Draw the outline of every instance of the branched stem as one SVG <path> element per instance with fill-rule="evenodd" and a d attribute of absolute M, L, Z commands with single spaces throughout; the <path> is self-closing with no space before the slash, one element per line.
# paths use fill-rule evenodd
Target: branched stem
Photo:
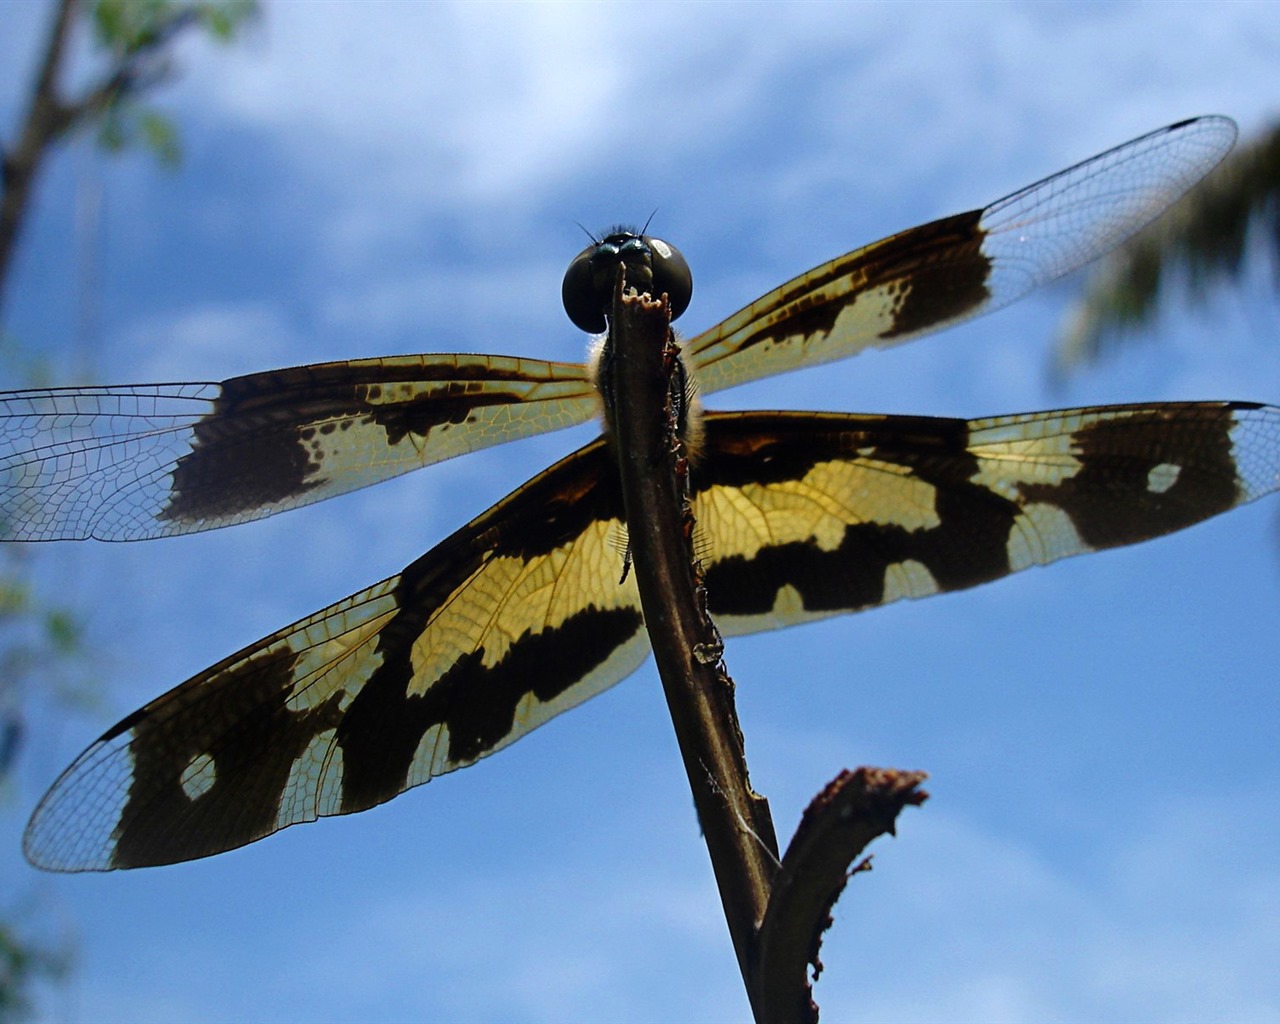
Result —
<path fill-rule="evenodd" d="M 757 1024 L 811 1024 L 818 1019 L 807 973 L 808 963 L 818 964 L 818 948 L 834 902 L 847 881 L 847 868 L 872 838 L 892 830 L 898 811 L 925 798 L 918 786 L 923 774 L 861 769 L 838 777 L 812 803 L 786 857 L 780 859 L 768 802 L 751 789 L 732 685 L 720 656 L 721 640 L 708 615 L 692 546 L 693 523 L 688 496 L 688 467 L 679 428 L 684 383 L 666 302 L 626 293 L 624 268 L 619 265 L 609 325 L 609 357 L 604 381 L 621 478 L 630 547 L 647 627 L 744 982 Z"/>
<path fill-rule="evenodd" d="M 757 929 L 763 919 L 778 861 L 777 840 L 766 800 L 751 791 L 733 697 L 733 686 L 718 657 L 707 657 L 704 652 L 718 650 L 719 639 L 702 605 L 692 567 L 691 526 L 684 489 L 685 463 L 674 421 L 672 375 L 674 354 L 667 307 L 644 296 L 624 295 L 620 272 L 611 325 L 613 387 L 616 403 L 614 424 L 630 541 L 644 614 L 743 977 L 749 980 Z"/>

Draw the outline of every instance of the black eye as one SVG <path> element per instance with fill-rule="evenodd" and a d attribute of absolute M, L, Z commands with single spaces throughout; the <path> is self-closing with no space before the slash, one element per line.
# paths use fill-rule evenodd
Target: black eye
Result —
<path fill-rule="evenodd" d="M 688 265 L 678 250 L 663 240 L 626 231 L 615 231 L 601 241 L 587 246 L 570 263 L 562 282 L 562 301 L 570 319 L 579 329 L 595 334 L 603 332 L 607 326 L 605 312 L 611 301 L 618 262 L 628 265 L 628 283 L 653 295 L 668 294 L 673 321 L 687 309 L 692 295 L 692 279 Z"/>
<path fill-rule="evenodd" d="M 691 271 L 685 259 L 678 249 L 663 240 L 650 236 L 642 236 L 642 240 L 647 244 L 652 255 L 653 296 L 668 295 L 672 321 L 684 313 L 691 302 L 693 286 Z"/>
<path fill-rule="evenodd" d="M 608 284 L 602 297 L 596 286 L 597 275 L 593 269 L 592 263 L 601 247 L 601 243 L 592 243 L 579 253 L 571 262 L 565 273 L 562 285 L 562 301 L 567 314 L 576 327 L 594 335 L 606 330 L 604 308 L 609 299 Z"/>

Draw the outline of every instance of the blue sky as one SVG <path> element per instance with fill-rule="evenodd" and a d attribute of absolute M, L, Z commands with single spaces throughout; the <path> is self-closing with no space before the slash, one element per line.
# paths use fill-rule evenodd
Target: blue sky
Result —
<path fill-rule="evenodd" d="M 1247 136 L 1274 116 L 1280 12 L 1270 4 L 798 5 L 358 5 L 274 4 L 248 43 L 229 52 L 184 48 L 184 76 L 160 101 L 181 125 L 187 155 L 173 174 L 138 156 L 109 161 L 83 145 L 61 152 L 48 171 L 11 286 L 8 331 L 45 360 L 50 383 L 208 380 L 298 362 L 419 351 L 480 351 L 576 360 L 585 343 L 560 310 L 559 278 L 587 228 L 646 219 L 685 251 L 697 284 L 684 329 L 697 332 L 809 266 L 898 229 L 981 204 L 1141 132 L 1196 113 L 1230 113 Z M 980 589 L 730 644 L 754 785 L 768 796 L 784 844 L 809 797 L 842 767 L 866 763 L 929 770 L 932 801 L 907 816 L 839 903 L 817 994 L 826 1020 L 1280 1020 L 1280 735 L 1277 510 L 1273 500 L 1154 544 L 1060 564 Z M 651 667 L 496 757 L 364 814 L 323 821 L 201 863 L 103 876 L 42 876 L 20 860 L 19 829 L 44 786 L 109 723 L 224 655 L 397 569 L 590 433 L 584 429 L 488 451 L 313 508 L 215 534 L 132 545 L 67 544 L 38 552 L 43 591 L 84 611 L 103 698 L 90 714 L 49 713 L 26 753 L 18 801 L 0 816 L 0 878 L 81 949 L 72 984 L 43 1003 L 49 1020 L 742 1020 L 748 1012 L 657 679 Z M 1199 313 L 1169 303 L 1146 343 L 1055 390 L 1045 384 L 1051 341 L 1076 285 L 1056 285 L 995 316 L 898 349 L 716 395 L 709 405 L 979 415 L 1112 401 L 1230 397 L 1280 401 L 1275 302 L 1258 274 Z M 11 2 L 0 38 L 0 116 L 13 125 L 49 5 Z"/>

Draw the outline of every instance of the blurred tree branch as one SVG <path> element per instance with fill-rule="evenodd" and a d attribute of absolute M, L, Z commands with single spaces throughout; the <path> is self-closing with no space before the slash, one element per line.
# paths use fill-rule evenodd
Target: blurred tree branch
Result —
<path fill-rule="evenodd" d="M 1088 278 L 1084 295 L 1069 312 L 1055 358 L 1055 374 L 1062 376 L 1097 360 L 1133 337 L 1152 315 L 1161 296 L 1172 284 L 1184 284 L 1192 300 L 1202 303 L 1211 285 L 1238 280 L 1247 264 L 1251 245 L 1260 246 L 1271 260 L 1275 287 L 1280 291 L 1280 126 L 1279 122 L 1252 141 L 1242 145 L 1166 214 L 1094 267 Z"/>
<path fill-rule="evenodd" d="M 106 67 L 75 95 L 67 95 L 63 86 L 74 28 L 84 4 L 77 0 L 57 0 L 54 17 L 34 82 L 26 115 L 13 143 L 4 145 L 0 165 L 0 300 L 2 302 L 10 264 L 41 166 L 55 144 L 79 129 L 97 126 L 99 143 L 111 151 L 141 143 L 165 163 L 174 163 L 179 155 L 177 133 L 171 122 L 157 111 L 143 106 L 139 100 L 175 74 L 171 51 L 179 37 L 198 27 L 215 40 L 227 42 L 256 11 L 254 0 L 97 0 L 89 6 L 96 54 L 106 57 Z"/>

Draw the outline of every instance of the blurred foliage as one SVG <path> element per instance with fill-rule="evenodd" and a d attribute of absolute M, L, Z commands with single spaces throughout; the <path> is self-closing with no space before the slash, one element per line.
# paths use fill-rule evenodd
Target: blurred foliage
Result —
<path fill-rule="evenodd" d="M 1082 298 L 1073 308 L 1059 342 L 1056 360 L 1058 373 L 1064 375 L 1095 361 L 1134 337 L 1155 312 L 1160 297 L 1172 287 L 1184 288 L 1193 302 L 1202 302 L 1214 285 L 1237 282 L 1252 257 L 1270 259 L 1274 286 L 1280 292 L 1280 126 L 1279 122 L 1259 136 L 1238 146 L 1225 160 L 1171 210 L 1092 269 Z"/>
<path fill-rule="evenodd" d="M 52 5 L 50 30 L 32 87 L 30 107 L 12 145 L 4 145 L 0 197 L 0 296 L 3 292 L 11 255 L 30 203 L 31 189 L 50 150 L 80 129 L 96 129 L 98 144 L 113 152 L 138 145 L 165 165 L 176 165 L 181 155 L 178 129 L 171 119 L 141 101 L 175 73 L 173 50 L 178 37 L 198 32 L 216 41 L 227 42 L 258 12 L 254 0 L 60 0 Z M 0 548 L 0 807 L 15 802 L 14 768 L 26 737 L 32 705 L 38 700 L 83 706 L 91 689 L 85 679 L 79 623 L 69 612 L 49 605 L 34 595 L 30 582 L 30 548 Z M 18 907 L 6 902 L 0 909 L 0 1022 L 25 1019 L 33 1013 L 33 986 L 65 978 L 73 965 L 73 942 L 41 936 L 48 909 L 39 905 Z M 75 95 L 64 94 L 61 82 L 67 70 L 70 37 L 82 18 L 90 23 L 94 45 L 88 57 L 88 84 Z M 23 364 L 17 348 L 0 335 L 5 362 Z"/>
<path fill-rule="evenodd" d="M 27 691 L 34 679 L 43 695 L 69 706 L 83 706 L 89 700 L 89 690 L 75 678 L 78 670 L 76 659 L 81 650 L 81 627 L 75 616 L 66 610 L 47 605 L 33 596 L 25 562 L 8 549 L 0 552 L 0 804 L 8 796 L 9 776 L 27 728 L 21 713 L 30 695 Z"/>
<path fill-rule="evenodd" d="M 28 578 L 28 560 L 22 550 L 0 549 L 0 807 L 13 808 L 17 791 L 14 771 L 28 731 L 28 714 L 37 700 L 81 707 L 89 702 L 92 689 L 86 678 L 78 620 L 67 611 L 49 605 L 33 594 Z M 24 1020 L 32 1013 L 30 989 L 38 982 L 59 981 L 71 971 L 74 950 L 68 942 L 43 937 L 47 915 L 28 898 L 20 908 L 11 904 L 11 891 L 0 911 L 0 1022 Z"/>
<path fill-rule="evenodd" d="M 204 0 L 198 3 L 181 0 L 97 0 L 92 5 L 93 35 L 99 51 L 110 55 L 113 70 L 104 82 L 109 87 L 98 125 L 98 142 L 112 152 L 139 145 L 152 153 L 163 165 L 175 166 L 182 155 L 177 126 L 164 114 L 139 102 L 139 95 L 173 76 L 174 68 L 167 47 L 183 32 L 196 27 L 216 42 L 232 42 L 240 28 L 257 15 L 257 5 L 251 0 Z"/>
<path fill-rule="evenodd" d="M 175 0 L 97 0 L 91 7 L 96 42 L 118 57 L 124 57 L 167 41 L 174 33 L 174 29 L 194 22 L 199 24 L 210 37 L 221 42 L 230 41 L 239 27 L 256 12 L 254 0 L 222 0 L 218 2 L 179 2 Z"/>
<path fill-rule="evenodd" d="M 0 920 L 0 1022 L 28 1020 L 34 1009 L 29 992 L 33 981 L 55 982 L 64 978 L 70 973 L 73 964 L 72 955 L 67 948 L 47 945 L 28 934 L 17 931 L 8 921 Z"/>
<path fill-rule="evenodd" d="M 50 151 L 68 136 L 85 129 L 96 129 L 99 146 L 113 152 L 137 146 L 150 151 L 162 164 L 174 166 L 181 156 L 179 132 L 171 119 L 142 100 L 175 74 L 174 50 L 177 40 L 197 32 L 220 43 L 231 40 L 258 11 L 252 0 L 59 0 L 54 4 L 49 35 L 36 70 L 26 114 L 12 140 L 6 140 L 1 148 L 0 201 L 0 298 L 4 292 L 14 249 L 31 202 L 33 186 Z M 64 86 L 73 33 L 86 14 L 92 30 L 93 46 L 84 63 L 84 83 L 72 91 Z"/>

